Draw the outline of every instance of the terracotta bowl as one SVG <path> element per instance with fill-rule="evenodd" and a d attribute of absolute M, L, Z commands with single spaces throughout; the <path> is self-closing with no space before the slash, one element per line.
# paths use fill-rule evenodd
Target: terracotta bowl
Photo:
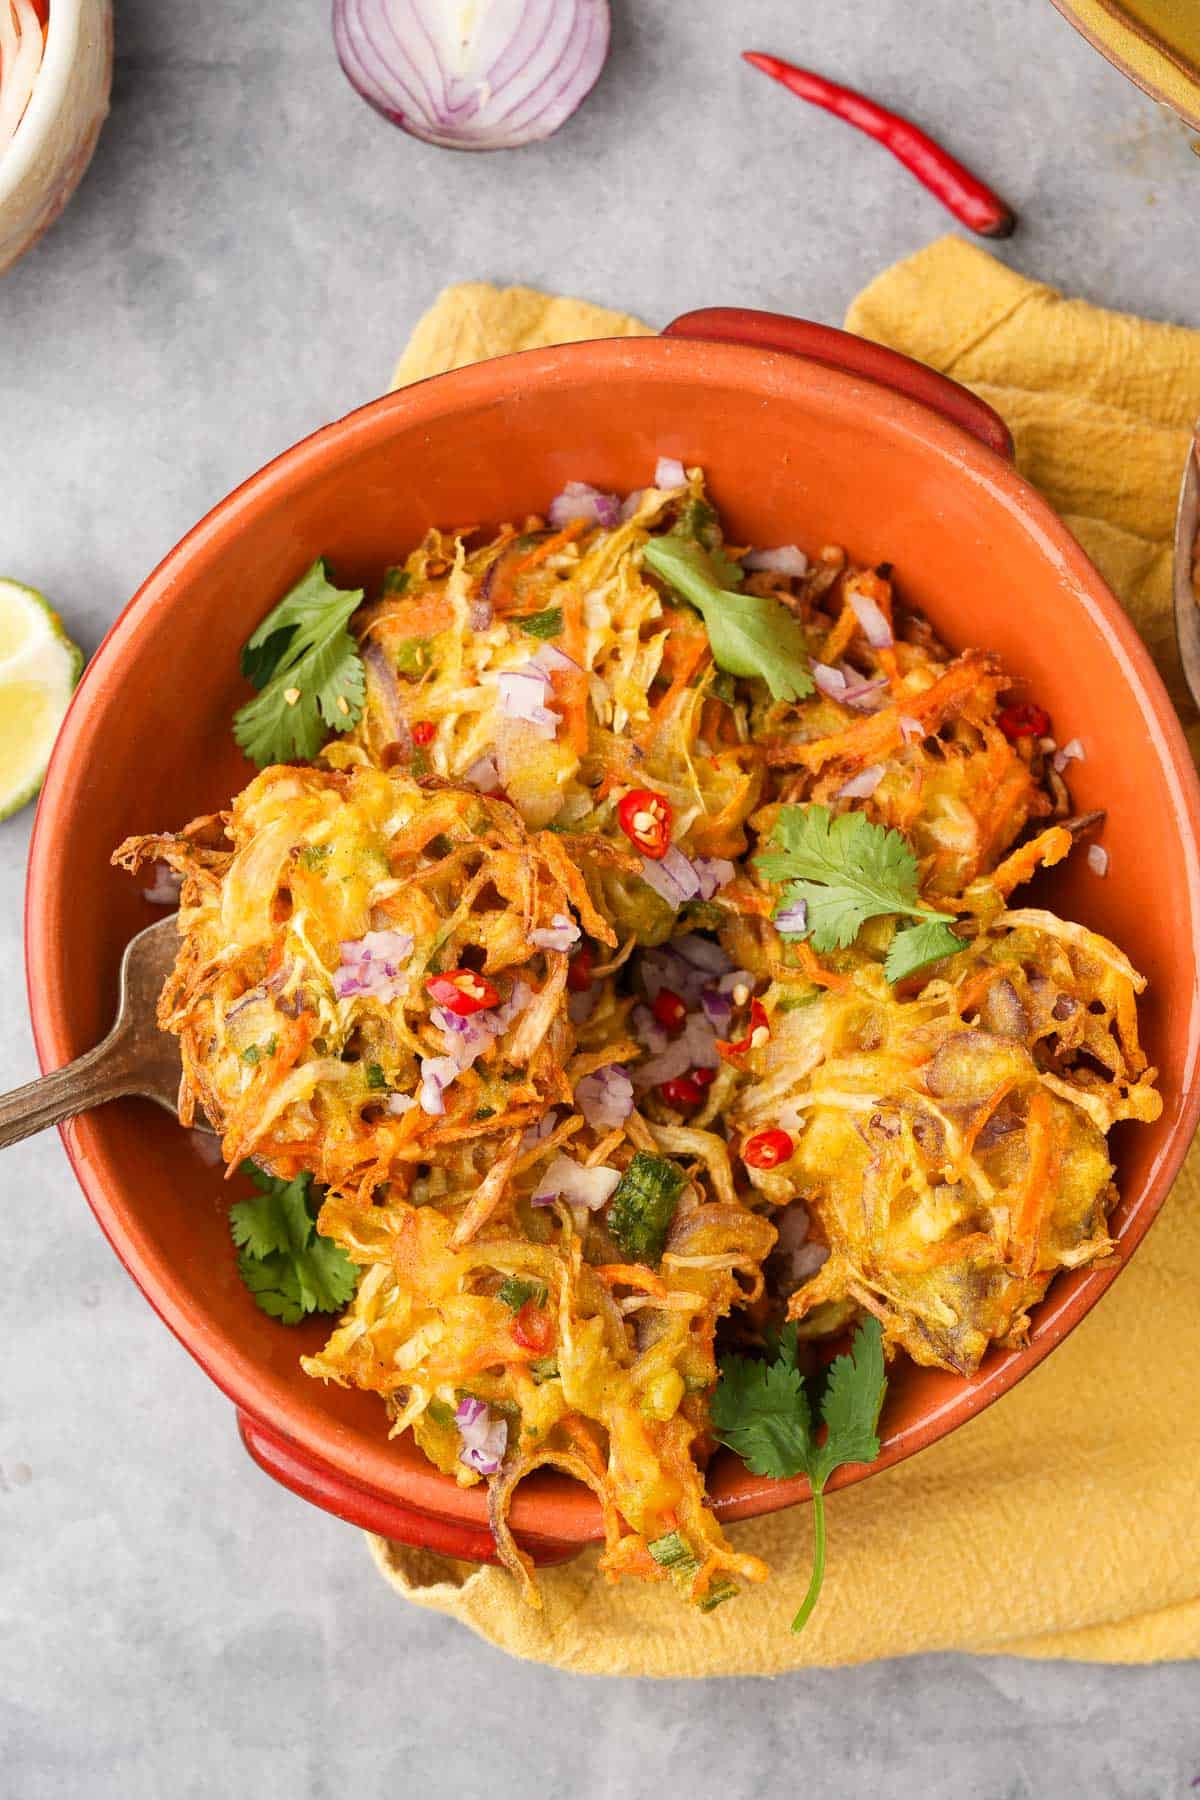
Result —
<path fill-rule="evenodd" d="M 28 882 L 27 966 L 41 1066 L 50 1070 L 92 1045 L 110 1020 L 122 946 L 152 915 L 135 882 L 109 868 L 110 850 L 128 833 L 173 826 L 226 801 L 251 773 L 234 750 L 229 719 L 246 694 L 236 672 L 242 640 L 318 552 L 328 555 L 343 582 L 370 582 L 430 525 L 505 520 L 539 508 L 572 477 L 622 491 L 644 484 L 660 453 L 703 464 L 736 541 L 842 543 L 856 559 L 893 561 L 903 590 L 952 644 L 994 647 L 1027 693 L 1049 708 L 1061 738 L 1079 735 L 1088 750 L 1072 781 L 1078 806 L 1107 808 L 1111 874 L 1098 880 L 1078 856 L 1052 883 L 1057 905 L 1123 944 L 1150 978 L 1143 1023 L 1166 1103 L 1156 1126 L 1119 1128 L 1113 1143 L 1123 1197 L 1115 1221 L 1122 1262 L 1059 1279 L 1039 1310 L 1027 1350 L 991 1354 L 972 1381 L 904 1365 L 896 1372 L 883 1420 L 882 1468 L 939 1439 L 1007 1390 L 1045 1356 L 1095 1303 L 1150 1225 L 1179 1166 L 1198 1115 L 1200 795 L 1180 730 L 1147 654 L 1121 610 L 1068 532 L 1010 465 L 1007 432 L 991 410 L 933 372 L 840 332 L 756 313 L 694 314 L 662 338 L 603 341 L 521 354 L 442 376 L 368 405 L 291 449 L 226 499 L 164 560 L 117 622 L 86 673 L 59 739 L 39 807 Z M 144 1102 L 119 1102 L 65 1127 L 66 1150 L 103 1231 L 153 1307 L 235 1404 L 250 1452 L 282 1482 L 344 1518 L 403 1540 L 479 1559 L 491 1555 L 483 1490 L 463 1491 L 433 1469 L 409 1441 L 388 1442 L 378 1399 L 321 1387 L 300 1373 L 297 1357 L 323 1339 L 324 1325 L 284 1329 L 257 1311 L 236 1273 L 227 1230 L 229 1191 L 168 1116 Z M 520 1488 L 512 1518 L 518 1534 L 542 1561 L 564 1556 L 600 1534 L 593 1496 L 564 1478 L 543 1472 Z M 722 1456 L 710 1472 L 716 1511 L 730 1520 L 804 1499 L 804 1481 L 772 1484 Z"/>

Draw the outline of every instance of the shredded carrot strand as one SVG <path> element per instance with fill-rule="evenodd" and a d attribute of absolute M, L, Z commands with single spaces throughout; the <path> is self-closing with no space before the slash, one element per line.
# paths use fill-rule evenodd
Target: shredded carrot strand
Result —
<path fill-rule="evenodd" d="M 669 1291 L 662 1279 L 645 1265 L 637 1264 L 594 1265 L 593 1272 L 609 1287 L 623 1285 L 640 1289 L 656 1298 L 664 1298 Z"/>

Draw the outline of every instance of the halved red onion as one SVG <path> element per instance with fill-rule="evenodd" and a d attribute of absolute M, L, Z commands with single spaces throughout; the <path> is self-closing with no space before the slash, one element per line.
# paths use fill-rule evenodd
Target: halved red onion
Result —
<path fill-rule="evenodd" d="M 748 571 L 766 571 L 793 577 L 803 577 L 807 572 L 809 564 L 807 556 L 795 544 L 778 547 L 754 550 L 742 558 L 742 568 Z"/>
<path fill-rule="evenodd" d="M 808 928 L 807 903 L 802 899 L 788 903 L 775 911 L 773 921 L 780 934 L 805 936 Z"/>
<path fill-rule="evenodd" d="M 1086 757 L 1081 741 L 1076 737 L 1071 739 L 1068 743 L 1057 750 L 1053 757 L 1053 767 L 1056 773 L 1062 773 L 1071 761 L 1076 760 L 1085 761 Z"/>
<path fill-rule="evenodd" d="M 692 862 L 673 844 L 661 859 L 642 858 L 642 878 L 668 905 L 677 910 L 688 901 L 700 896 L 701 882 Z"/>
<path fill-rule="evenodd" d="M 500 673 L 496 680 L 502 716 L 529 723 L 541 737 L 552 738 L 556 736 L 559 718 L 545 706 L 546 682 L 541 674 L 532 670 L 507 670 Z"/>
<path fill-rule="evenodd" d="M 551 926 L 538 928 L 530 931 L 530 941 L 539 949 L 565 952 L 580 940 L 581 933 L 577 924 L 567 914 L 557 913 L 552 915 Z"/>
<path fill-rule="evenodd" d="M 660 456 L 657 461 L 654 476 L 653 485 L 659 490 L 672 489 L 685 485 L 687 480 L 686 472 L 682 461 L 676 458 Z"/>
<path fill-rule="evenodd" d="M 461 1442 L 459 1461 L 482 1475 L 492 1475 L 499 1471 L 507 1445 L 507 1422 L 502 1418 L 494 1419 L 486 1403 L 473 1396 L 466 1396 L 458 1405 L 454 1417 Z"/>
<path fill-rule="evenodd" d="M 531 1201 L 532 1206 L 546 1206 L 561 1198 L 571 1205 L 581 1205 L 594 1212 L 605 1204 L 620 1181 L 620 1172 L 605 1166 L 585 1168 L 569 1156 L 558 1154 L 552 1160 L 540 1178 Z"/>
<path fill-rule="evenodd" d="M 178 907 L 182 882 L 182 876 L 163 862 L 156 862 L 153 866 L 154 881 L 142 889 L 143 898 L 151 904 Z"/>
<path fill-rule="evenodd" d="M 611 1064 L 583 1077 L 575 1088 L 575 1100 L 589 1125 L 596 1130 L 611 1130 L 624 1123 L 633 1108 L 633 1086 L 627 1070 L 620 1064 Z"/>
<path fill-rule="evenodd" d="M 1090 870 L 1099 877 L 1106 877 L 1110 864 L 1109 852 L 1102 845 L 1094 844 L 1088 847 L 1087 856 L 1087 863 Z"/>
<path fill-rule="evenodd" d="M 610 33 L 609 0 L 476 0 L 470 5 L 451 5 L 445 0 L 334 0 L 333 21 L 336 52 L 350 83 L 382 115 L 422 141 L 450 148 L 476 150 L 512 148 L 549 136 L 571 116 L 593 87 L 606 60 Z"/>
<path fill-rule="evenodd" d="M 29 0 L 0 0 L 0 154 L 15 134 L 28 105 L 42 65 L 45 39 L 42 23 Z"/>
<path fill-rule="evenodd" d="M 850 603 L 869 644 L 877 650 L 893 645 L 893 634 L 886 617 L 876 602 L 867 595 L 855 592 L 850 595 Z"/>
<path fill-rule="evenodd" d="M 886 770 L 883 764 L 870 765 L 848 780 L 834 792 L 834 799 L 857 798 L 865 798 L 872 795 L 884 777 Z"/>
<path fill-rule="evenodd" d="M 585 482 L 569 481 L 561 493 L 550 502 L 546 515 L 549 523 L 559 529 L 563 529 L 578 518 L 610 529 L 620 521 L 621 501 L 617 495 L 605 492 Z"/>

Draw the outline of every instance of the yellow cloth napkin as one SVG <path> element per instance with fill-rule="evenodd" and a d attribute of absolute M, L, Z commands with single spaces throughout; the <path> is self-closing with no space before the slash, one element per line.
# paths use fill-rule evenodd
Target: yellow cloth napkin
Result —
<path fill-rule="evenodd" d="M 774 1579 L 706 1617 L 676 1606 L 658 1588 L 608 1584 L 595 1574 L 595 1550 L 540 1577 L 544 1611 L 525 1609 L 506 1575 L 370 1539 L 377 1567 L 406 1599 L 454 1617 L 513 1654 L 585 1673 L 671 1676 L 761 1673 L 944 1649 L 1138 1663 L 1200 1655 L 1200 1159 L 1198 1148 L 1133 1263 L 1073 1335 L 1008 1397 L 928 1451 L 829 1500 L 829 1568 L 820 1604 L 801 1637 L 787 1629 L 810 1575 L 811 1521 L 804 1507 L 732 1528 L 737 1544 L 770 1562 Z M 1197 723 L 1179 673 L 1170 617 L 1170 540 L 1174 502 L 1200 400 L 1200 334 L 1101 311 L 1019 276 L 973 246 L 947 238 L 878 277 L 850 308 L 847 325 L 951 373 L 993 403 L 1014 429 L 1019 466 L 1053 502 L 1130 610 L 1191 726 Z M 397 374 L 404 380 L 528 344 L 644 330 L 636 321 L 576 302 L 477 285 L 447 290 L 420 326 Z"/>

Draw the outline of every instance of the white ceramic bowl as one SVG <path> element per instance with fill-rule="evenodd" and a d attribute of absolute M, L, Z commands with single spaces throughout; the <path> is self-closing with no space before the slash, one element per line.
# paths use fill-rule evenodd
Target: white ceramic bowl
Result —
<path fill-rule="evenodd" d="M 51 0 L 44 58 L 28 107 L 7 150 L 0 154 L 0 274 L 4 274 L 59 216 L 89 164 L 108 106 L 112 69 L 112 0 Z"/>

